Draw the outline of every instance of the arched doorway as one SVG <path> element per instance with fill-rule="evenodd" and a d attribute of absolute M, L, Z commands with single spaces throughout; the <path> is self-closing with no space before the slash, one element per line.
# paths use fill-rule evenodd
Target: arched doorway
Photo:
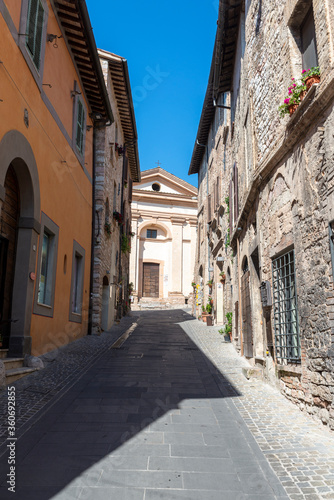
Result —
<path fill-rule="evenodd" d="M 1 212 L 0 225 L 0 333 L 3 343 L 2 347 L 8 349 L 11 323 L 12 296 L 14 280 L 16 249 L 18 220 L 19 216 L 19 190 L 17 178 L 13 167 L 10 165 L 7 171 L 4 185 L 5 191 L 4 201 Z"/>
<path fill-rule="evenodd" d="M 3 300 L 3 317 L 7 322 L 6 337 L 10 334 L 9 339 L 9 356 L 20 356 L 31 352 L 31 344 L 30 329 L 34 291 L 34 278 L 38 237 L 40 230 L 40 196 L 38 170 L 32 149 L 26 138 L 19 131 L 9 131 L 2 139 L 0 143 L 0 224 L 2 241 L 1 260 L 2 265 L 6 260 L 6 273 L 2 272 L 3 291 L 8 290 L 7 301 Z M 9 256 L 9 248 L 15 249 Z"/>

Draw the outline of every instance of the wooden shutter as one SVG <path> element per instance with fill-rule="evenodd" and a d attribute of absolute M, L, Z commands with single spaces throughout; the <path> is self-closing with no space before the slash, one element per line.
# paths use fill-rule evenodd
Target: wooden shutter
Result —
<path fill-rule="evenodd" d="M 44 11 L 42 6 L 40 2 L 38 2 L 38 8 L 37 21 L 35 35 L 35 47 L 34 56 L 33 58 L 36 66 L 38 70 L 40 66 L 41 49 L 42 45 L 43 23 L 44 15 Z"/>
<path fill-rule="evenodd" d="M 38 70 L 40 66 L 40 60 L 42 41 L 43 24 L 44 16 L 44 10 L 40 1 L 38 0 L 30 0 L 28 18 L 27 26 L 26 30 L 27 34 L 27 39 L 26 44 L 30 53 L 31 53 L 34 64 Z"/>
<path fill-rule="evenodd" d="M 253 346 L 252 329 L 251 314 L 250 287 L 249 283 L 250 277 L 250 272 L 246 271 L 241 278 L 241 288 L 242 310 L 242 330 L 244 355 L 247 357 L 253 357 Z"/>
<path fill-rule="evenodd" d="M 216 200 L 216 207 L 219 207 L 220 203 L 220 178 L 218 175 L 217 180 L 216 187 L 217 191 Z"/>
<path fill-rule="evenodd" d="M 129 187 L 128 185 L 129 193 L 129 202 L 132 202 L 132 198 L 133 186 L 133 182 L 131 178 L 129 180 Z"/>
<path fill-rule="evenodd" d="M 78 149 L 82 154 L 83 152 L 83 143 L 84 131 L 85 113 L 83 105 L 80 99 L 78 99 L 77 123 L 77 127 L 76 142 Z"/>
<path fill-rule="evenodd" d="M 124 167 L 123 178 L 125 182 L 127 182 L 128 176 L 128 160 L 127 156 L 124 156 Z"/>

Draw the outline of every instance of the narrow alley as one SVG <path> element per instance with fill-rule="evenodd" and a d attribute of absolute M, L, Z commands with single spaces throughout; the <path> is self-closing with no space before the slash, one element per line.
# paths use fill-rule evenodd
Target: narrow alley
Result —
<path fill-rule="evenodd" d="M 166 500 L 180 499 L 203 500 L 259 500 L 313 498 L 334 498 L 334 476 L 329 472 L 334 462 L 334 447 L 326 447 L 327 431 L 308 419 L 277 391 L 259 380 L 247 381 L 240 369 L 248 363 L 237 355 L 232 344 L 224 342 L 216 327 L 208 328 L 182 309 L 135 313 L 124 319 L 123 332 L 117 330 L 118 341 L 110 331 L 100 338 L 101 344 L 109 338 L 109 347 L 69 386 L 63 383 L 63 389 L 36 414 L 27 408 L 33 418 L 25 422 L 16 442 L 16 471 L 17 487 L 15 498 L 25 500 L 69 499 Z M 8 451 L 5 440 L 1 448 L 1 499 L 14 498 L 7 488 Z M 44 370 L 43 378 L 56 369 L 57 360 Z M 41 372 L 30 376 L 37 386 Z M 96 337 L 85 337 L 87 343 L 99 341 Z M 25 393 L 24 386 L 17 385 L 21 393 Z"/>

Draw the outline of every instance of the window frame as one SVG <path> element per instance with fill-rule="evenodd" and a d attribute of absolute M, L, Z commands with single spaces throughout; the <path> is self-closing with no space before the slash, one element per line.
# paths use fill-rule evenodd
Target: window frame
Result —
<path fill-rule="evenodd" d="M 52 318 L 54 313 L 55 287 L 56 283 L 57 260 L 58 252 L 59 230 L 59 226 L 44 213 L 42 211 L 41 218 L 41 230 L 39 240 L 38 260 L 36 278 L 33 313 L 37 315 L 40 315 Z M 41 274 L 42 252 L 43 245 L 44 233 L 45 233 L 52 237 L 52 247 L 50 250 L 48 265 L 48 276 L 51 277 L 51 284 L 49 287 L 51 295 L 51 304 L 46 304 L 38 301 L 40 280 Z"/>
<path fill-rule="evenodd" d="M 298 302 L 296 276 L 295 255 L 294 248 L 291 247 L 281 252 L 272 259 L 273 301 L 274 330 L 275 356 L 278 363 L 282 365 L 293 364 L 301 364 L 301 347 L 298 316 Z M 284 266 L 275 267 L 275 263 L 282 259 L 284 259 Z M 289 272 L 291 269 L 291 261 L 293 265 L 293 272 L 286 273 L 286 267 L 290 265 Z M 285 324 L 285 330 L 281 334 L 280 325 Z M 290 309 L 286 308 L 287 301 L 289 304 L 293 303 Z M 292 355 L 293 349 L 297 350 L 297 356 Z M 278 296 L 283 290 L 283 300 Z M 286 325 L 289 325 L 288 333 L 286 333 Z M 295 328 L 295 333 L 291 332 L 291 328 Z M 288 296 L 285 294 L 287 289 L 289 288 Z M 288 345 L 288 335 L 290 340 L 290 345 Z M 295 337 L 296 344 L 292 345 Z M 293 283 L 289 284 L 291 280 L 293 276 Z M 289 348 L 291 352 L 290 355 L 285 355 L 289 353 Z M 278 272 L 284 268 L 284 272 Z M 275 270 L 278 277 L 275 277 Z M 292 296 L 289 290 L 292 289 Z M 294 317 L 293 321 L 290 320 Z"/>
<path fill-rule="evenodd" d="M 313 2 L 311 5 L 305 17 L 299 27 L 300 44 L 301 54 L 302 65 L 302 69 L 307 69 L 311 67 L 316 67 L 319 63 L 316 34 L 315 23 L 313 8 Z M 306 24 L 311 18 L 312 24 L 312 28 L 314 43 L 315 56 L 316 60 L 315 64 L 313 65 L 306 64 L 305 59 L 304 40 L 303 31 Z"/>
<path fill-rule="evenodd" d="M 43 75 L 44 69 L 46 40 L 47 36 L 47 28 L 49 9 L 46 0 L 38 0 L 44 10 L 44 14 L 41 38 L 40 59 L 39 57 L 40 63 L 38 69 L 36 66 L 32 55 L 27 45 L 27 31 L 31 0 L 22 0 L 19 32 L 18 39 L 18 45 L 41 93 L 42 91 Z"/>
<path fill-rule="evenodd" d="M 149 239 L 157 239 L 157 229 L 155 229 L 147 228 L 146 231 L 146 238 Z M 149 232 L 155 232 L 155 236 L 148 236 Z"/>
<path fill-rule="evenodd" d="M 70 307 L 69 310 L 69 321 L 78 323 L 82 323 L 82 316 L 83 294 L 85 271 L 85 249 L 75 240 L 73 240 L 72 265 L 71 284 L 69 302 Z M 79 298 L 80 306 L 80 312 L 73 311 L 73 300 L 74 288 L 77 282 L 77 293 Z M 80 272 L 80 276 L 76 280 L 75 272 L 76 256 L 80 256 L 81 263 Z"/>

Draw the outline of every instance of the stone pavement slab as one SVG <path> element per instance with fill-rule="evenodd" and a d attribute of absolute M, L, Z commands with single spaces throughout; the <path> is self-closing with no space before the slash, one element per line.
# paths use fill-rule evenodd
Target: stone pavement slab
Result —
<path fill-rule="evenodd" d="M 182 324 L 194 321 L 183 310 L 140 313 L 137 328 L 121 348 L 105 350 L 80 378 L 40 415 L 36 422 L 17 442 L 17 499 L 25 500 L 30 497 L 36 500 L 77 498 L 83 500 L 106 498 L 151 500 L 156 498 L 227 499 L 240 500 L 289 498 L 276 474 L 256 442 L 232 400 L 242 395 L 213 364 L 184 330 Z M 5 472 L 7 467 L 5 454 L 0 461 L 0 499 L 14 498 L 7 490 Z"/>

